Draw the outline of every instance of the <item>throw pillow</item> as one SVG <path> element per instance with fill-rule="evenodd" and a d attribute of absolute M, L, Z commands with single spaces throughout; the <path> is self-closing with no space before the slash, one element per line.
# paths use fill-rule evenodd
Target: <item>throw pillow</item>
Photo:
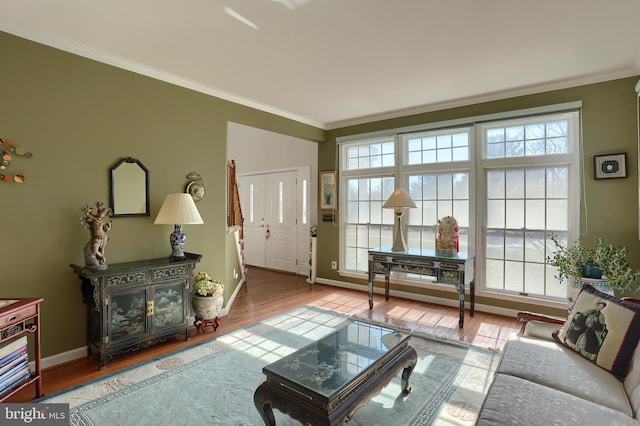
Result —
<path fill-rule="evenodd" d="M 577 298 L 574 307 L 563 327 L 553 333 L 554 339 L 622 379 L 626 376 L 631 358 L 640 338 L 640 306 L 604 293 L 600 292 L 588 284 L 584 284 Z"/>

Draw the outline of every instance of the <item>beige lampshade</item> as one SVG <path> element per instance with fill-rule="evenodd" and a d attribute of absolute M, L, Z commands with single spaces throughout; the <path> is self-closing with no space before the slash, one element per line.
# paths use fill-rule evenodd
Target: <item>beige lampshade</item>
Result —
<path fill-rule="evenodd" d="M 404 189 L 396 189 L 391 195 L 388 199 L 383 206 L 383 208 L 417 208 L 415 203 Z"/>
<path fill-rule="evenodd" d="M 155 220 L 154 224 L 186 225 L 191 224 L 204 224 L 193 199 L 191 195 L 187 193 L 174 193 L 167 195 Z"/>

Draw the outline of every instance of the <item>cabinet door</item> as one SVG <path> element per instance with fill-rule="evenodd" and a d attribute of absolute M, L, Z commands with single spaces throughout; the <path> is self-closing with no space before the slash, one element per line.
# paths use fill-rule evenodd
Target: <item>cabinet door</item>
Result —
<path fill-rule="evenodd" d="M 185 302 L 185 284 L 183 279 L 155 285 L 153 297 L 154 307 L 152 321 L 154 331 L 158 331 L 163 328 L 172 326 L 185 324 L 187 320 L 187 312 L 184 310 L 189 306 Z"/>
<path fill-rule="evenodd" d="M 140 287 L 126 292 L 112 293 L 110 299 L 110 305 L 107 328 L 108 329 L 109 343 L 112 344 L 147 333 L 146 326 L 146 291 L 144 287 Z"/>

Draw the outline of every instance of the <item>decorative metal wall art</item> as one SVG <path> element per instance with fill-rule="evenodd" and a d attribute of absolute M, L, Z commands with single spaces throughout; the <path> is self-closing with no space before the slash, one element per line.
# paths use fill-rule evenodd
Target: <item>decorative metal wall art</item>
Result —
<path fill-rule="evenodd" d="M 33 154 L 25 148 L 14 144 L 8 139 L 4 138 L 0 138 L 0 150 L 2 154 L 0 161 L 0 181 L 22 183 L 30 176 L 30 172 L 27 171 L 13 175 L 5 174 L 4 170 L 8 168 L 13 159 L 13 155 L 23 156 L 26 158 L 32 158 Z"/>

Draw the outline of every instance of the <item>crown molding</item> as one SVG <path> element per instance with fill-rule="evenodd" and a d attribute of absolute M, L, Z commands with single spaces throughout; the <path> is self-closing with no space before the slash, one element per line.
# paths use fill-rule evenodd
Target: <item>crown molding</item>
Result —
<path fill-rule="evenodd" d="M 13 35 L 35 42 L 109 65 L 225 100 L 325 130 L 329 130 L 431 112 L 481 103 L 569 88 L 582 85 L 598 83 L 638 75 L 638 69 L 628 69 L 605 74 L 595 75 L 536 85 L 434 103 L 331 122 L 324 123 L 281 110 L 265 104 L 216 89 L 188 79 L 150 67 L 95 49 L 43 33 L 30 30 L 18 25 L 0 19 L 0 30 Z M 635 88 L 640 96 L 640 80 Z"/>
<path fill-rule="evenodd" d="M 477 96 L 466 97 L 453 100 L 424 105 L 350 119 L 326 123 L 327 130 L 331 130 L 350 126 L 420 114 L 476 104 L 501 100 L 521 96 L 531 95 L 556 90 L 566 89 L 579 86 L 604 82 L 629 77 L 637 76 L 639 72 L 636 68 L 610 73 L 590 76 L 537 85 L 530 86 L 485 94 Z M 640 95 L 640 80 L 636 86 L 636 90 Z"/>
<path fill-rule="evenodd" d="M 14 24 L 0 20 L 0 30 L 13 35 L 86 58 L 172 84 L 255 109 L 322 129 L 326 129 L 325 124 L 242 97 L 203 85 L 197 82 L 116 56 L 100 50 L 42 33 L 29 30 Z"/>

